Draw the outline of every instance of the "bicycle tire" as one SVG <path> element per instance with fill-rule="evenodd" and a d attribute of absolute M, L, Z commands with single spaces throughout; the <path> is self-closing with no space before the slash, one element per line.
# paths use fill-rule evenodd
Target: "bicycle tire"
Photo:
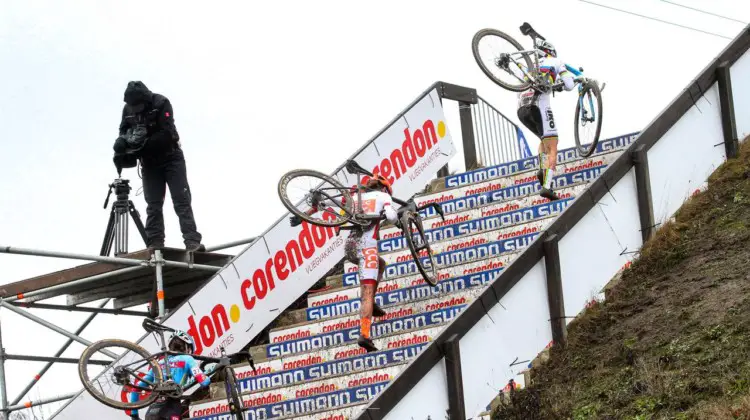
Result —
<path fill-rule="evenodd" d="M 234 369 L 230 367 L 226 367 L 224 371 L 225 387 L 229 409 L 231 414 L 235 416 L 237 420 L 241 420 L 244 409 L 244 405 L 241 396 L 241 392 L 237 383 Z"/>
<path fill-rule="evenodd" d="M 579 93 L 579 98 L 585 95 L 590 90 L 597 100 L 596 131 L 594 138 L 591 144 L 587 147 L 581 144 L 579 133 L 580 108 L 581 102 L 580 100 L 577 101 L 574 124 L 574 136 L 577 149 L 581 157 L 589 157 L 595 151 L 598 144 L 601 129 L 603 113 L 603 107 L 601 97 L 601 92 L 597 83 L 587 83 Z"/>
<path fill-rule="evenodd" d="M 508 34 L 498 30 L 490 28 L 485 28 L 476 32 L 472 39 L 472 53 L 476 62 L 485 75 L 496 84 L 505 89 L 514 92 L 521 92 L 531 88 L 531 82 L 525 82 L 519 85 L 511 85 L 497 78 L 485 64 L 481 59 L 478 49 L 479 43 L 482 38 L 489 35 L 492 35 L 500 37 L 512 44 L 519 52 L 524 50 L 521 44 Z M 532 69 L 533 65 L 528 55 L 523 55 L 527 68 Z"/>
<path fill-rule="evenodd" d="M 142 347 L 136 344 L 125 340 L 113 339 L 105 339 L 93 343 L 84 349 L 79 360 L 78 366 L 79 376 L 84 387 L 96 400 L 108 406 L 116 409 L 125 410 L 140 409 L 152 404 L 161 395 L 157 392 L 152 392 L 145 398 L 132 403 L 108 398 L 90 383 L 87 370 L 86 371 L 87 362 L 97 351 L 105 347 L 112 347 L 116 346 L 125 348 L 147 360 L 152 372 L 154 373 L 154 383 L 159 383 L 163 382 L 163 378 L 161 369 L 156 361 L 151 358 L 151 354 Z"/>
<path fill-rule="evenodd" d="M 281 177 L 278 184 L 278 194 L 284 206 L 292 213 L 311 224 L 324 227 L 336 227 L 352 221 L 353 212 L 352 211 L 352 199 L 349 188 L 345 187 L 335 179 L 321 172 L 307 169 L 296 169 L 288 172 Z M 292 179 L 303 176 L 307 176 L 320 179 L 322 182 L 326 182 L 332 185 L 341 192 L 344 199 L 342 205 L 345 214 L 341 215 L 341 219 L 337 219 L 334 221 L 325 221 L 313 217 L 298 209 L 295 204 L 289 198 L 287 194 L 287 186 Z"/>
<path fill-rule="evenodd" d="M 425 236 L 421 218 L 417 213 L 409 212 L 405 212 L 401 218 L 402 233 L 406 240 L 413 259 L 420 273 L 426 282 L 436 288 L 438 281 L 437 268 L 433 258 L 429 244 Z M 427 250 L 427 257 L 430 262 L 430 267 L 425 267 L 414 242 L 413 232 L 411 232 L 412 222 L 417 229 L 423 243 Z"/>

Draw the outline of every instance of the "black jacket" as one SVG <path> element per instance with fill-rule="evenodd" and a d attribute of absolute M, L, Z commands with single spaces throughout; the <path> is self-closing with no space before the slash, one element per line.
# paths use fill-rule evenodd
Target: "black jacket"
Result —
<path fill-rule="evenodd" d="M 130 81 L 124 93 L 124 99 L 126 103 L 123 108 L 119 132 L 121 136 L 126 133 L 128 129 L 142 125 L 146 127 L 148 139 L 146 144 L 141 153 L 145 159 L 161 157 L 176 149 L 179 136 L 175 126 L 173 110 L 170 102 L 165 96 L 151 92 L 141 81 Z"/>

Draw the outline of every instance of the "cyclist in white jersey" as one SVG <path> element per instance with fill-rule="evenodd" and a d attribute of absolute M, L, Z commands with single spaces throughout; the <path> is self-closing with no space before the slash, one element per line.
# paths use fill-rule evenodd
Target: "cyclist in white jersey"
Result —
<path fill-rule="evenodd" d="M 378 241 L 380 237 L 380 221 L 375 221 L 370 226 L 352 230 L 345 244 L 345 253 L 347 261 L 358 265 L 358 271 L 360 282 L 360 296 L 361 300 L 360 317 L 360 336 L 357 343 L 369 352 L 377 350 L 370 336 L 373 315 L 382 317 L 386 313 L 375 304 L 375 295 L 386 265 L 384 260 L 378 254 Z M 361 188 L 367 191 L 361 194 L 363 212 L 367 215 L 385 215 L 386 220 L 397 224 L 398 217 L 391 198 L 392 190 L 389 182 L 380 175 L 367 181 Z M 354 197 L 354 206 L 358 205 L 356 194 Z"/>
<path fill-rule="evenodd" d="M 519 97 L 517 114 L 521 122 L 530 130 L 540 138 L 539 155 L 540 168 L 537 175 L 542 188 L 540 195 L 550 200 L 555 200 L 559 198 L 552 189 L 552 180 L 557 161 L 558 134 L 550 102 L 551 93 L 549 90 L 541 92 L 531 88 L 520 93 Z M 557 55 L 556 50 L 552 44 L 545 40 L 539 39 L 537 43 L 537 49 L 541 50 L 545 55 L 539 59 L 539 69 L 545 75 L 550 86 L 562 79 L 565 91 L 571 91 L 577 82 L 584 80 L 579 71 L 563 62 Z"/>
<path fill-rule="evenodd" d="M 378 252 L 378 241 L 380 237 L 380 229 L 381 221 L 373 221 L 370 225 L 359 228 L 352 229 L 345 244 L 345 259 L 358 266 L 358 273 L 360 285 L 360 335 L 358 339 L 358 345 L 370 352 L 378 350 L 371 338 L 372 316 L 381 317 L 387 314 L 375 302 L 375 295 L 386 265 L 383 259 Z M 387 220 L 398 225 L 398 215 L 393 205 L 391 184 L 386 178 L 378 175 L 365 181 L 360 187 L 361 193 L 362 210 L 365 215 L 384 215 Z M 292 216 L 290 220 L 292 226 L 300 225 L 301 219 L 297 216 Z M 356 190 L 352 193 L 354 209 L 358 206 Z M 319 208 L 311 208 L 307 214 L 314 214 Z"/>

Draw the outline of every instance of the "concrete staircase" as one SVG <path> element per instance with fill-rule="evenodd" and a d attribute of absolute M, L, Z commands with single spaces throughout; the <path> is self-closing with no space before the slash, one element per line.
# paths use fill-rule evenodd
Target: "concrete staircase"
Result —
<path fill-rule="evenodd" d="M 308 296 L 307 308 L 286 312 L 279 319 L 279 326 L 270 332 L 270 343 L 250 348 L 256 361 L 257 375 L 247 366 L 237 366 L 236 370 L 247 409 L 245 419 L 297 419 L 334 420 L 355 418 L 371 398 L 379 392 L 459 313 L 527 246 L 612 162 L 636 136 L 632 135 L 614 139 L 602 140 L 596 153 L 582 160 L 572 148 L 558 152 L 558 166 L 554 181 L 560 201 L 551 202 L 538 196 L 540 187 L 536 179 L 536 157 L 437 180 L 431 186 L 432 192 L 416 197 L 416 203 L 439 202 L 445 212 L 445 222 L 431 211 L 425 213 L 425 225 L 439 270 L 440 283 L 434 288 L 424 282 L 418 272 L 399 230 L 394 227 L 382 228 L 379 250 L 388 265 L 375 298 L 388 314 L 372 323 L 372 335 L 379 352 L 367 353 L 355 344 L 359 334 L 359 281 L 355 266 L 345 262 L 343 275 L 328 277 L 326 289 Z M 222 383 L 211 385 L 210 399 L 194 403 L 190 410 L 190 419 L 229 419 Z"/>

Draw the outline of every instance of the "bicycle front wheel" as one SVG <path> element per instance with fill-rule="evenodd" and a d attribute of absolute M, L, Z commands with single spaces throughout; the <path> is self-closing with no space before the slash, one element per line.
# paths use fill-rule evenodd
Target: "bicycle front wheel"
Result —
<path fill-rule="evenodd" d="M 580 91 L 575 112 L 574 132 L 576 145 L 580 156 L 587 157 L 591 155 L 596 149 L 599 139 L 602 122 L 603 111 L 600 88 L 593 81 L 585 84 Z"/>
<path fill-rule="evenodd" d="M 147 350 L 131 342 L 115 339 L 108 339 L 93 343 L 84 350 L 79 360 L 78 367 L 80 379 L 85 389 L 98 401 L 112 408 L 123 410 L 139 409 L 154 403 L 159 396 L 159 392 L 154 392 L 155 387 L 163 382 L 162 372 L 156 360 L 154 360 Z M 106 348 L 110 352 L 120 355 L 126 353 L 121 351 L 113 351 L 112 348 L 120 348 L 130 352 L 130 354 L 121 358 L 112 366 L 106 366 L 101 374 L 91 374 L 88 369 L 101 369 L 103 364 L 101 360 L 94 360 L 93 356 Z M 142 388 L 136 388 L 132 385 L 136 383 L 148 372 L 146 368 L 150 368 L 154 378 Z M 139 399 L 134 402 L 128 402 L 130 392 L 138 392 Z"/>
<path fill-rule="evenodd" d="M 405 212 L 401 218 L 401 225 L 403 230 L 403 234 L 406 239 L 410 252 L 419 272 L 427 283 L 434 287 L 437 285 L 438 279 L 437 268 L 428 242 L 425 234 L 420 214 L 412 212 Z"/>
<path fill-rule="evenodd" d="M 230 367 L 226 367 L 224 372 L 225 374 L 225 389 L 230 412 L 238 420 L 243 419 L 242 415 L 244 407 L 241 397 L 241 392 L 237 382 L 234 370 Z"/>
<path fill-rule="evenodd" d="M 520 43 L 507 34 L 495 29 L 486 28 L 478 31 L 472 39 L 472 52 L 476 62 L 488 78 L 504 89 L 515 92 L 521 92 L 530 88 L 531 83 L 526 81 L 524 72 L 520 66 L 525 66 L 526 73 L 532 71 L 533 66 L 528 54 L 520 54 L 523 49 Z M 480 45 L 485 52 L 483 56 L 480 50 Z"/>
<path fill-rule="evenodd" d="M 350 221 L 353 215 L 352 197 L 349 188 L 345 187 L 335 179 L 323 173 L 314 170 L 301 169 L 288 172 L 281 178 L 278 184 L 278 194 L 285 207 L 291 212 L 311 224 L 327 227 L 333 227 L 342 225 Z M 306 209 L 318 206 L 319 202 L 324 204 L 323 209 L 311 215 L 307 214 Z"/>

